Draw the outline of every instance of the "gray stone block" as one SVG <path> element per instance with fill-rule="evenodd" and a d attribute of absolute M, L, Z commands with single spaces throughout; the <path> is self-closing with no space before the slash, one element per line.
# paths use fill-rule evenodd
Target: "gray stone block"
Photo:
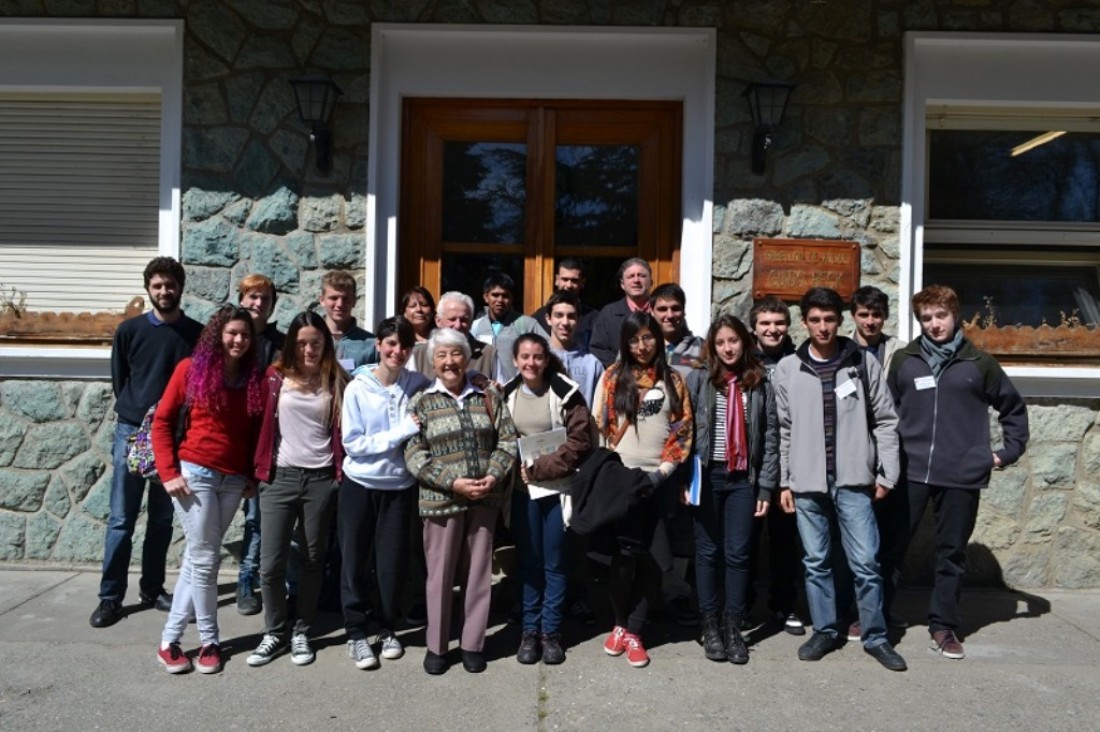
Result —
<path fill-rule="evenodd" d="M 1023 466 L 1016 465 L 1002 470 L 995 470 L 991 475 L 989 487 L 983 491 L 981 498 L 982 504 L 993 508 L 1000 513 L 1006 516 L 1019 516 L 1022 512 L 1029 473 Z"/>
<path fill-rule="evenodd" d="M 25 531 L 25 548 L 24 559 L 44 560 L 49 559 L 61 530 L 64 524 L 43 511 L 27 519 Z"/>
<path fill-rule="evenodd" d="M 318 262 L 313 234 L 307 231 L 297 231 L 285 236 L 285 245 L 300 267 L 308 269 L 317 268 Z"/>
<path fill-rule="evenodd" d="M 229 294 L 230 274 L 229 270 L 222 267 L 204 267 L 190 266 L 187 270 L 187 277 L 186 290 L 193 296 L 216 302 L 227 300 Z"/>
<path fill-rule="evenodd" d="M 772 178 L 774 185 L 783 186 L 800 177 L 816 174 L 827 169 L 830 160 L 829 155 L 822 147 L 810 145 L 802 147 L 793 152 L 780 155 L 773 155 L 774 163 Z"/>
<path fill-rule="evenodd" d="M 76 411 L 76 417 L 87 426 L 89 430 L 96 431 L 113 403 L 113 392 L 110 384 L 102 382 L 92 382 L 87 385 Z"/>
<path fill-rule="evenodd" d="M 74 458 L 58 469 L 57 475 L 62 481 L 64 486 L 77 501 L 82 501 L 89 491 L 105 473 L 107 466 L 94 452 L 89 451 Z"/>
<path fill-rule="evenodd" d="M 60 531 L 53 548 L 53 557 L 54 561 L 81 563 L 102 561 L 104 537 L 104 527 L 82 512 L 74 512 L 65 523 Z M 134 552 L 135 558 L 140 558 L 140 551 Z"/>
<path fill-rule="evenodd" d="M 0 560 L 15 560 L 23 558 L 25 542 L 25 519 L 23 515 L 15 514 L 0 510 Z"/>
<path fill-rule="evenodd" d="M 250 118 L 254 107 L 266 80 L 266 75 L 259 72 L 241 72 L 234 75 L 224 81 L 227 90 L 228 108 L 231 119 L 236 123 L 241 124 L 246 123 Z"/>
<path fill-rule="evenodd" d="M 184 77 L 192 82 L 226 77 L 230 72 L 229 66 L 224 63 L 213 53 L 207 50 L 199 44 L 188 44 L 188 49 L 184 56 Z"/>
<path fill-rule="evenodd" d="M 225 61 L 231 63 L 236 59 L 243 43 L 250 35 L 238 16 L 225 4 L 218 2 L 192 3 L 186 17 L 188 35 L 198 40 Z M 190 42 L 189 47 L 195 45 Z"/>
<path fill-rule="evenodd" d="M 222 217 L 226 220 L 240 227 L 244 225 L 251 210 L 252 202 L 250 199 L 241 199 L 228 205 L 222 212 Z"/>
<path fill-rule="evenodd" d="M 1074 514 L 1081 523 L 1093 529 L 1100 530 L 1100 483 L 1094 482 L 1082 482 L 1077 484 L 1073 497 L 1073 502 L 1072 506 Z M 1100 475 L 1090 474 L 1094 480 L 1100 480 Z"/>
<path fill-rule="evenodd" d="M 286 187 L 282 187 L 274 193 L 256 202 L 247 221 L 247 226 L 254 231 L 272 234 L 284 234 L 297 228 L 297 217 L 298 195 Z"/>
<path fill-rule="evenodd" d="M 782 229 L 784 220 L 784 213 L 783 208 L 778 202 L 760 199 L 736 199 L 729 202 L 726 215 L 727 229 L 729 233 L 739 237 L 748 238 L 754 236 L 772 236 L 779 233 Z"/>
<path fill-rule="evenodd" d="M 24 512 L 32 512 L 40 509 L 51 477 L 49 473 L 41 470 L 31 471 L 3 469 L 0 472 L 0 485 L 3 489 L 0 493 L 0 509 Z"/>
<path fill-rule="evenodd" d="M 329 232 L 339 227 L 343 206 L 343 200 L 338 194 L 325 197 L 308 197 L 302 198 L 299 204 L 299 226 L 303 229 L 310 232 Z"/>
<path fill-rule="evenodd" d="M 1082 468 L 1086 476 L 1090 476 L 1094 479 L 1100 478 L 1100 430 L 1094 428 L 1084 439 L 1082 443 L 1081 452 Z"/>
<path fill-rule="evenodd" d="M 270 138 L 269 145 L 284 167 L 290 170 L 300 170 L 305 167 L 310 144 L 308 136 L 305 132 L 295 130 L 279 129 Z"/>
<path fill-rule="evenodd" d="M 220 303 L 216 304 L 187 295 L 183 295 L 183 306 L 188 315 L 200 323 L 206 323 L 217 309 Z"/>
<path fill-rule="evenodd" d="M 103 477 L 95 483 L 81 504 L 81 512 L 91 516 L 101 522 L 106 523 L 110 515 L 110 505 L 111 483 L 108 472 Z M 70 521 L 79 512 L 75 511 L 69 518 Z"/>
<path fill-rule="evenodd" d="M 872 210 L 870 224 L 871 228 L 877 231 L 888 233 L 898 233 L 900 210 L 894 206 L 874 206 Z"/>
<path fill-rule="evenodd" d="M 1046 544 L 1064 520 L 1069 503 L 1069 496 L 1063 492 L 1049 492 L 1037 496 L 1032 500 L 1025 529 L 1025 541 L 1029 543 L 1041 543 Z"/>
<path fill-rule="evenodd" d="M 791 212 L 787 222 L 787 234 L 794 237 L 834 239 L 840 236 L 839 219 L 835 214 L 824 209 L 814 206 L 796 204 L 791 206 Z"/>
<path fill-rule="evenodd" d="M 251 253 L 252 271 L 269 276 L 279 292 L 297 292 L 299 277 L 299 269 L 277 237 L 261 234 L 252 234 L 248 236 Z"/>
<path fill-rule="evenodd" d="M 185 221 L 199 221 L 209 218 L 240 197 L 236 192 L 208 191 L 198 188 L 190 188 L 184 193 L 182 201 L 182 213 Z"/>
<path fill-rule="evenodd" d="M 1018 524 L 1010 518 L 993 513 L 982 513 L 976 523 L 971 542 L 983 545 L 992 550 L 999 551 L 1011 549 L 1019 538 L 1020 529 Z"/>
<path fill-rule="evenodd" d="M 64 518 L 68 513 L 71 507 L 71 503 L 63 481 L 56 473 L 50 481 L 43 499 L 43 507 L 52 514 L 60 518 Z"/>
<path fill-rule="evenodd" d="M 1055 586 L 1068 589 L 1085 588 L 1094 588 L 1100 586 L 1100 533 L 1093 531 L 1066 526 L 1059 529 L 1054 543 L 1055 560 L 1052 564 L 1052 582 Z"/>
<path fill-rule="evenodd" d="M 25 440 L 12 464 L 13 467 L 32 469 L 54 469 L 91 447 L 91 443 L 80 425 L 74 422 L 61 422 L 36 425 L 29 429 Z"/>
<path fill-rule="evenodd" d="M 751 267 L 752 259 L 750 255 L 752 248 L 751 242 L 724 235 L 719 235 L 714 238 L 712 271 L 713 277 L 738 280 L 745 277 Z"/>
<path fill-rule="evenodd" d="M 183 133 L 183 161 L 186 168 L 217 173 L 228 173 L 232 171 L 249 137 L 250 132 L 241 128 L 225 126 L 210 128 L 185 127 Z"/>
<path fill-rule="evenodd" d="M 291 42 L 291 46 L 300 65 L 304 64 L 311 54 L 325 26 L 319 19 L 307 15 L 296 25 Z"/>
<path fill-rule="evenodd" d="M 538 24 L 538 8 L 534 0 L 521 0 L 517 2 L 510 0 L 487 0 L 478 4 L 479 9 L 486 22 L 490 23 L 511 24 Z"/>
<path fill-rule="evenodd" d="M 358 234 L 324 234 L 318 235 L 317 240 L 320 262 L 323 267 L 331 269 L 347 268 L 359 265 L 363 260 L 365 249 L 365 237 L 360 233 Z"/>
<path fill-rule="evenodd" d="M 281 163 L 263 141 L 254 137 L 246 146 L 236 167 L 234 175 L 240 190 L 247 195 L 255 197 L 262 195 L 273 188 L 281 168 Z M 284 233 L 294 228 L 291 224 L 288 228 L 268 233 Z"/>
<path fill-rule="evenodd" d="M 1077 445 L 1066 443 L 1043 443 L 1029 447 L 1028 458 L 1034 487 L 1039 489 L 1050 488 L 1069 488 L 1075 482 Z"/>
<path fill-rule="evenodd" d="M 293 27 L 298 20 L 299 14 L 294 2 L 290 0 L 229 0 L 228 4 L 249 24 L 257 28 L 268 30 L 288 29 Z"/>
<path fill-rule="evenodd" d="M 232 266 L 239 259 L 239 230 L 228 222 L 218 219 L 210 219 L 186 226 L 183 233 L 182 252 L 182 261 L 186 265 Z"/>
<path fill-rule="evenodd" d="M 190 124 L 217 125 L 225 124 L 228 120 L 228 114 L 225 102 L 220 89 L 216 83 L 207 84 L 184 84 L 184 117 Z"/>
<path fill-rule="evenodd" d="M 1094 407 L 1085 405 L 1068 403 L 1064 400 L 1039 400 L 1030 402 L 1027 407 L 1030 436 L 1030 445 L 1038 447 L 1038 443 L 1055 442 L 1077 442 L 1083 438 L 1096 419 L 1097 411 Z"/>
<path fill-rule="evenodd" d="M 363 29 L 354 31 L 341 28 L 330 27 L 322 35 L 313 51 L 312 62 L 318 67 L 334 71 L 345 70 L 359 70 L 366 71 L 369 67 L 370 45 L 370 35 L 366 25 Z"/>
<path fill-rule="evenodd" d="M 0 410 L 0 467 L 5 467 L 11 464 L 23 441 L 27 428 L 26 423 L 6 412 Z"/>
<path fill-rule="evenodd" d="M 16 415 L 39 423 L 70 418 L 73 413 L 64 399 L 56 382 L 42 381 L 6 381 L 0 384 L 0 390 L 5 408 Z"/>
<path fill-rule="evenodd" d="M 901 101 L 902 83 L 899 72 L 894 70 L 869 70 L 852 72 L 848 77 L 846 88 L 846 97 L 848 101 L 864 104 L 869 103 L 895 103 Z"/>
<path fill-rule="evenodd" d="M 1041 547 L 1035 547 L 1033 551 L 1017 551 L 1006 556 L 1001 563 L 1004 581 L 1009 587 L 1022 588 L 1037 588 L 1047 586 L 1048 580 L 1048 567 L 1050 563 L 1049 551 Z"/>
<path fill-rule="evenodd" d="M 291 115 L 297 120 L 295 96 L 289 82 L 290 74 L 279 74 L 270 78 L 262 91 L 250 117 L 250 124 L 252 128 L 264 135 L 270 134 L 286 119 Z M 287 58 L 291 58 L 290 53 L 284 42 L 279 39 L 269 39 L 282 49 Z M 286 64 L 279 64 L 268 68 L 277 68 Z"/>

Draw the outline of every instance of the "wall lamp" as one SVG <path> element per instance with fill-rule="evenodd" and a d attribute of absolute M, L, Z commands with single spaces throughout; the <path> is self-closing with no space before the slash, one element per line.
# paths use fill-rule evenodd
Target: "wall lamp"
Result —
<path fill-rule="evenodd" d="M 748 98 L 754 129 L 751 162 L 752 173 L 760 175 L 765 173 L 766 153 L 771 144 L 773 133 L 783 119 L 793 84 L 779 82 L 763 83 L 751 82 L 742 95 Z"/>
<path fill-rule="evenodd" d="M 343 92 L 332 79 L 323 75 L 308 75 L 289 80 L 294 89 L 299 115 L 302 121 L 310 130 L 310 139 L 314 142 L 316 171 L 322 175 L 330 175 L 332 168 L 332 128 L 331 121 L 337 97 Z"/>

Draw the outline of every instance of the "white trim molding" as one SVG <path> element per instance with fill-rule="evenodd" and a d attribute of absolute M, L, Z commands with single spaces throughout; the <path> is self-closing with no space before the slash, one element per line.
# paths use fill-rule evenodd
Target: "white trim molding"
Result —
<path fill-rule="evenodd" d="M 910 304 L 911 296 L 922 287 L 927 199 L 927 118 L 930 110 L 958 108 L 971 112 L 976 109 L 1049 110 L 1057 117 L 1058 110 L 1096 109 L 1100 114 L 1100 98 L 1096 94 L 1096 69 L 1100 67 L 1100 36 L 1061 34 L 993 34 L 938 32 L 908 32 L 905 39 L 905 87 L 903 109 L 901 236 L 901 279 L 899 285 L 899 336 L 910 340 L 916 332 Z M 1100 395 L 1100 368 L 1066 366 L 1005 368 L 1025 396 L 1092 397 Z"/>
<path fill-rule="evenodd" d="M 158 93 L 161 99 L 161 144 L 159 181 L 158 252 L 165 256 L 179 257 L 180 236 L 183 63 L 183 20 L 1 19 L 0 24 L 0 92 L 113 93 Z M 69 377 L 108 377 L 109 348 L 60 348 L 0 345 L 0 376 Z"/>
<path fill-rule="evenodd" d="M 687 321 L 694 332 L 705 332 L 710 320 L 711 296 L 716 33 L 715 29 L 373 24 L 372 29 L 368 192 L 367 196 L 366 257 L 368 277 L 373 277 L 373 300 L 364 303 L 366 322 L 375 322 L 397 299 L 397 227 L 400 166 L 402 99 L 408 96 L 425 97 L 671 100 L 683 101 L 682 221 L 680 247 L 681 282 L 692 294 L 687 303 Z"/>

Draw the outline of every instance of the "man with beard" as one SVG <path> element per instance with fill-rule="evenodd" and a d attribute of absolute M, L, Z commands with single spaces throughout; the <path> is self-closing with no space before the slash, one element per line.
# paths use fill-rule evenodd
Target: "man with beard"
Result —
<path fill-rule="evenodd" d="M 159 400 L 178 362 L 190 355 L 203 326 L 185 315 L 179 307 L 186 277 L 182 265 L 170 257 L 158 257 L 149 262 L 144 272 L 144 285 L 153 307 L 150 311 L 124 321 L 116 330 L 112 344 L 111 367 L 117 422 L 112 449 L 112 476 L 109 517 L 106 531 L 99 604 L 90 617 L 92 628 L 110 627 L 124 616 L 123 603 L 126 594 L 133 535 L 147 480 L 129 473 L 127 467 L 127 438 L 138 430 L 148 409 Z M 164 590 L 166 556 L 171 541 L 173 506 L 162 485 L 155 481 L 149 483 L 147 527 L 143 547 L 139 596 L 142 606 L 153 606 L 165 612 L 171 608 L 171 597 Z"/>

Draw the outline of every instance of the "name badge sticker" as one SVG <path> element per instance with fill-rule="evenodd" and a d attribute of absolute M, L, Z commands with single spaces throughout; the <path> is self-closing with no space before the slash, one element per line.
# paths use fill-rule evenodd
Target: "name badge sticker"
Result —
<path fill-rule="evenodd" d="M 931 375 L 914 378 L 914 386 L 918 391 L 936 388 L 935 378 Z"/>
<path fill-rule="evenodd" d="M 837 398 L 844 398 L 856 392 L 856 386 L 857 382 L 854 380 L 851 380 L 838 384 L 835 390 L 835 394 Z"/>

